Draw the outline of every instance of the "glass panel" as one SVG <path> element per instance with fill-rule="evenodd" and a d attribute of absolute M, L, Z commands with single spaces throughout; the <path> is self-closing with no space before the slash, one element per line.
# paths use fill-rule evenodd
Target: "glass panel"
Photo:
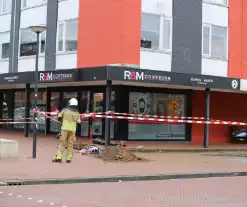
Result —
<path fill-rule="evenodd" d="M 227 58 L 227 28 L 218 26 L 212 26 L 212 30 L 211 47 L 211 53 L 212 57 L 221 58 Z"/>
<path fill-rule="evenodd" d="M 163 22 L 163 48 L 161 49 L 170 49 L 170 20 L 164 19 Z"/>
<path fill-rule="evenodd" d="M 3 0 L 3 13 L 10 13 L 11 12 L 11 8 L 12 2 L 11 0 Z"/>
<path fill-rule="evenodd" d="M 114 128 L 116 120 L 112 119 L 110 119 L 110 138 L 113 139 L 114 137 Z M 112 91 L 111 96 L 111 111 L 115 112 L 115 91 Z"/>
<path fill-rule="evenodd" d="M 25 92 L 15 92 L 14 95 L 14 121 L 17 122 L 24 122 L 25 120 Z M 14 126 L 15 128 L 19 128 L 24 129 L 25 124 L 15 124 Z M 29 120 L 27 121 L 31 121 L 33 120 Z"/>
<path fill-rule="evenodd" d="M 103 93 L 94 93 L 93 96 L 93 112 L 103 112 L 103 108 L 104 104 L 103 99 Z M 100 136 L 102 136 L 102 119 L 100 118 L 92 118 L 92 122 L 93 128 L 92 126 L 93 130 L 92 131 L 93 135 Z"/>
<path fill-rule="evenodd" d="M 209 55 L 210 53 L 210 28 L 205 26 L 203 28 L 203 54 L 205 55 Z"/>
<path fill-rule="evenodd" d="M 151 14 L 142 14 L 141 33 L 141 47 L 146 48 L 155 49 L 159 49 L 159 45 L 160 29 L 160 16 Z"/>
<path fill-rule="evenodd" d="M 74 20 L 70 20 L 66 22 L 66 27 L 65 48 L 66 51 L 76 51 L 77 49 L 77 45 L 78 29 L 78 20 L 76 19 Z"/>
<path fill-rule="evenodd" d="M 64 29 L 64 25 L 65 24 L 62 23 L 58 24 L 58 48 L 57 46 L 58 50 L 57 48 L 58 51 L 63 51 L 63 41 Z"/>
<path fill-rule="evenodd" d="M 82 109 L 81 113 L 85 113 L 89 111 L 90 96 L 90 92 L 89 91 L 87 92 L 82 92 L 81 103 L 81 111 Z M 88 128 L 89 127 L 88 118 L 86 119 L 82 119 L 81 130 L 81 136 L 86 137 L 88 137 L 89 133 Z"/>
<path fill-rule="evenodd" d="M 46 111 L 46 92 L 38 92 L 38 110 L 42 111 Z M 44 114 L 38 114 L 38 130 L 45 131 L 46 129 L 46 118 Z M 33 120 L 34 100 L 34 92 L 32 92 L 30 96 L 31 102 L 31 106 L 32 106 L 30 110 L 30 116 Z M 33 124 L 32 125 L 31 123 L 30 128 L 33 129 Z"/>
<path fill-rule="evenodd" d="M 60 93 L 58 92 L 51 92 L 51 102 L 50 111 L 52 112 L 56 112 L 54 111 L 60 110 L 59 101 Z M 50 131 L 53 132 L 60 132 L 61 124 L 59 123 L 57 115 L 51 115 L 52 118 L 50 120 Z"/>
<path fill-rule="evenodd" d="M 131 92 L 129 98 L 129 113 L 136 114 L 144 114 L 151 115 L 166 116 L 170 115 L 175 112 L 171 110 L 173 106 L 176 113 L 180 112 L 182 108 L 175 107 L 173 102 L 169 100 L 173 97 L 167 94 L 149 93 Z M 177 132 L 177 127 L 172 127 L 172 136 L 171 134 L 169 124 L 159 122 L 149 121 L 143 121 L 129 120 L 129 139 L 149 140 L 169 139 L 173 136 L 173 139 L 184 139 L 185 127 L 183 129 L 184 129 L 183 133 Z M 178 129 L 182 131 L 182 127 Z M 175 137 L 178 133 L 179 137 Z"/>
<path fill-rule="evenodd" d="M 171 116 L 185 116 L 185 95 L 169 95 L 168 106 L 168 115 Z M 185 125 L 183 124 L 170 124 L 170 132 L 171 136 L 173 136 L 177 138 L 179 137 L 182 139 L 184 138 L 185 130 Z"/>

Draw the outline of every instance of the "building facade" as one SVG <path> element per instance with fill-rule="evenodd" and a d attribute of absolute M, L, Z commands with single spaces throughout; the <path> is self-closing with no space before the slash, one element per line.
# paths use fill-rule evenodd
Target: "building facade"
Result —
<path fill-rule="evenodd" d="M 0 105 L 0 118 L 19 121 L 26 117 L 32 117 L 33 85 L 33 80 L 35 65 L 36 43 L 36 36 L 28 27 L 35 25 L 47 25 L 47 30 L 41 34 L 39 60 L 39 109 L 45 111 L 52 111 L 59 110 L 66 106 L 68 99 L 74 97 L 78 98 L 80 111 L 102 112 L 108 109 L 118 112 L 136 114 L 141 113 L 165 116 L 208 116 L 212 119 L 242 121 L 246 120 L 247 113 L 244 109 L 247 102 L 245 92 L 247 88 L 247 70 L 245 60 L 247 58 L 246 35 L 247 22 L 245 16 L 247 5 L 243 0 L 138 0 L 20 0 L 0 0 L 0 97 L 3 101 Z M 110 136 L 115 139 L 134 140 L 159 140 L 190 141 L 194 143 L 201 143 L 204 138 L 204 125 L 196 124 L 167 124 L 128 120 L 110 120 Z M 93 123 L 93 136 L 104 136 L 107 129 L 105 120 L 100 119 L 84 120 L 78 131 L 78 136 L 87 137 L 89 132 L 88 125 Z M 223 143 L 229 141 L 229 125 L 210 125 L 208 137 L 210 143 Z M 39 116 L 39 130 L 48 133 L 55 133 L 59 131 L 60 127 L 55 118 L 48 119 L 44 116 Z M 10 124 L 1 126 L 2 129 L 15 130 L 32 129 L 32 124 Z M 108 94 L 111 89 L 110 105 L 107 106 Z M 210 107 L 208 98 L 205 102 L 205 94 L 210 95 Z"/>

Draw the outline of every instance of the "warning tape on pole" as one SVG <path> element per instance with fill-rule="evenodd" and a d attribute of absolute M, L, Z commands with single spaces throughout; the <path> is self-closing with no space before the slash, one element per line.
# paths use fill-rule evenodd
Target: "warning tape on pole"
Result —
<path fill-rule="evenodd" d="M 224 125 L 236 125 L 247 126 L 247 123 L 242 122 L 224 121 L 208 121 L 202 120 L 198 121 L 194 120 L 174 119 L 169 119 L 151 118 L 133 117 L 122 116 L 118 116 L 100 115 L 88 115 L 87 117 L 103 118 L 114 119 L 119 119 L 132 120 L 149 121 L 160 122 L 164 123 L 181 124 L 187 124 L 185 123 L 194 124 L 207 124 Z"/>

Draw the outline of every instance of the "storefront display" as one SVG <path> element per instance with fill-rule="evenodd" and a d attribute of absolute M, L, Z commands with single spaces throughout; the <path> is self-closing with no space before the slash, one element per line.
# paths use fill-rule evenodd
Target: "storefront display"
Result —
<path fill-rule="evenodd" d="M 129 113 L 136 114 L 166 116 L 185 116 L 185 95 L 176 95 L 156 93 L 150 93 L 130 92 L 129 97 Z M 158 122 L 150 121 L 143 121 L 129 120 L 129 129 L 128 136 L 130 140 L 153 140 L 176 139 L 185 139 L 185 125 L 183 124 L 179 125 L 175 125 Z"/>
<path fill-rule="evenodd" d="M 26 120 L 24 120 L 25 116 L 25 92 L 15 92 L 14 95 L 14 121 L 17 122 L 22 122 Z M 24 124 L 14 124 L 14 127 L 20 129 L 24 129 Z"/>

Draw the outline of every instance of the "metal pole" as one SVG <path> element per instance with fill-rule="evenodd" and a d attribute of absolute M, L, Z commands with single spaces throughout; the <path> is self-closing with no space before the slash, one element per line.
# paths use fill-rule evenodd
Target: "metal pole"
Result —
<path fill-rule="evenodd" d="M 112 85 L 111 81 L 107 81 L 106 90 L 106 94 L 105 109 L 106 111 L 110 111 L 111 109 L 111 97 Z M 110 138 L 110 121 L 107 117 L 105 120 L 105 147 L 108 147 L 109 146 Z"/>
<path fill-rule="evenodd" d="M 29 131 L 29 123 L 26 122 L 30 121 L 28 119 L 30 116 L 30 84 L 26 84 L 26 89 L 25 93 L 26 95 L 25 114 L 25 123 L 26 121 L 24 128 L 24 133 L 25 137 L 28 137 Z"/>
<path fill-rule="evenodd" d="M 37 144 L 37 114 L 38 96 L 38 70 L 39 52 L 39 40 L 40 32 L 37 32 L 37 41 L 36 54 L 35 71 L 35 76 L 34 93 L 34 109 L 36 112 L 34 114 L 34 124 L 33 141 L 33 149 L 32 156 L 34 160 L 36 158 Z"/>
<path fill-rule="evenodd" d="M 210 88 L 206 88 L 205 91 L 205 115 L 206 121 L 209 121 L 210 117 Z M 204 148 L 208 148 L 209 138 L 209 124 L 206 124 L 205 122 L 204 129 Z"/>

